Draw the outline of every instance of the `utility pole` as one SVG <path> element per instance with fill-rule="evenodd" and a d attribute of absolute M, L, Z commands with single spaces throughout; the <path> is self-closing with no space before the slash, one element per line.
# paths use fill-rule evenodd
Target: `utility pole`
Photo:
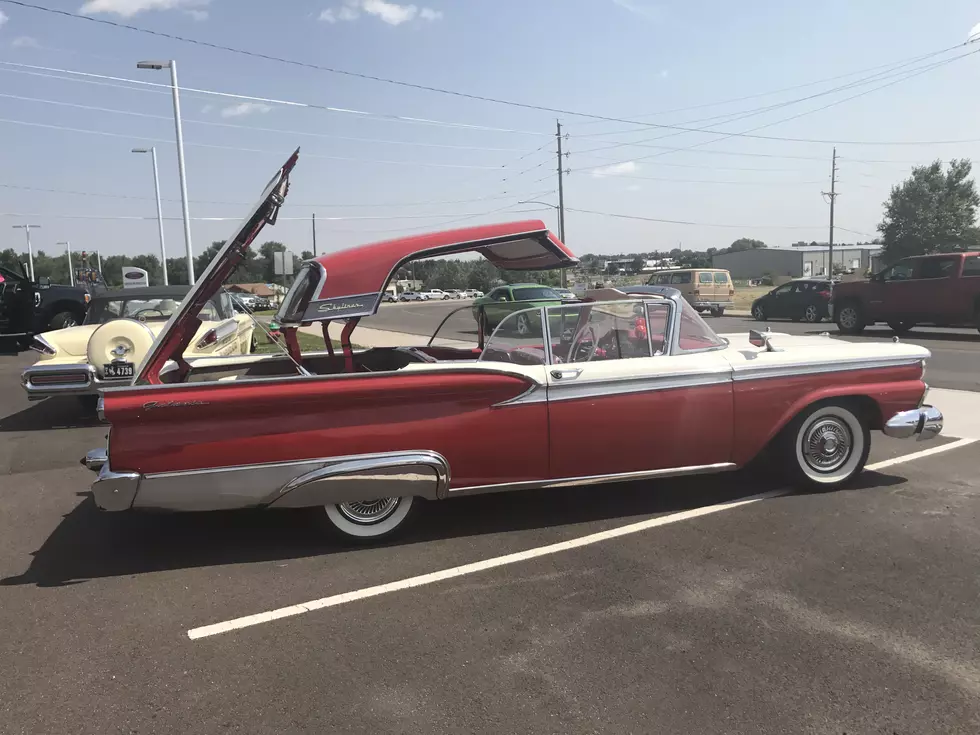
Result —
<path fill-rule="evenodd" d="M 35 280 L 33 253 L 30 234 L 31 228 L 40 229 L 41 225 L 24 224 L 11 226 L 15 229 L 24 229 L 26 233 L 26 237 L 28 250 L 28 255 L 29 277 L 32 282 Z"/>
<path fill-rule="evenodd" d="M 314 258 L 317 257 L 316 231 L 316 216 L 314 211 L 312 218 L 312 230 L 313 250 L 313 254 Z"/>
<path fill-rule="evenodd" d="M 66 247 L 68 267 L 69 274 L 70 280 L 70 285 L 75 286 L 74 274 L 72 266 L 71 253 L 70 241 L 56 243 L 59 245 L 63 245 Z"/>
<path fill-rule="evenodd" d="M 830 192 L 822 192 L 823 195 L 829 197 L 830 211 L 829 234 L 828 267 L 828 278 L 833 280 L 833 264 L 834 230 L 835 201 L 838 194 L 836 191 L 836 176 L 838 172 L 836 161 L 836 147 L 834 147 L 832 161 L 831 189 Z"/>
<path fill-rule="evenodd" d="M 556 136 L 557 140 L 558 174 L 558 196 L 559 200 L 558 213 L 559 238 L 564 244 L 565 240 L 564 213 L 563 184 L 563 176 L 564 172 L 563 167 L 562 136 L 560 121 L 556 120 L 557 130 Z M 566 288 L 566 273 L 565 269 L 561 269 L 561 286 Z"/>

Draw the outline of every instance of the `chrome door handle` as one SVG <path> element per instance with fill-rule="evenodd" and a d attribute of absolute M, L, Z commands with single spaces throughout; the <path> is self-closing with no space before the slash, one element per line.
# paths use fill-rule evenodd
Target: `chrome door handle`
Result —
<path fill-rule="evenodd" d="M 581 369 L 565 369 L 561 370 L 557 369 L 550 372 L 553 379 L 557 380 L 566 379 L 564 378 L 572 379 L 576 378 L 582 373 Z"/>

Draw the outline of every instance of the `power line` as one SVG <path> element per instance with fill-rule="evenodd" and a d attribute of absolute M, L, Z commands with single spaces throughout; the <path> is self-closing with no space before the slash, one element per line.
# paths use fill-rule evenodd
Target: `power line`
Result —
<path fill-rule="evenodd" d="M 703 132 L 697 129 L 687 129 L 679 126 L 659 125 L 616 117 L 520 102 L 415 83 L 315 64 L 180 36 L 107 19 L 88 16 L 18 0 L 0 0 L 3 3 L 103 25 L 119 28 L 222 51 L 340 75 L 473 100 L 560 115 L 678 130 L 685 132 Z M 731 133 L 729 137 L 733 136 L 764 139 L 787 140 L 798 142 L 827 142 L 800 139 L 776 138 L 769 136 L 755 136 L 744 133 Z"/>
<path fill-rule="evenodd" d="M 386 121 L 427 125 L 485 132 L 521 134 L 535 136 L 550 136 L 546 133 L 508 128 L 501 128 L 490 126 L 376 112 L 281 99 L 181 86 L 180 91 L 185 93 L 242 100 L 262 104 L 269 104 L 353 115 Z M 114 85 L 105 85 L 126 89 L 142 91 L 152 89 L 169 94 L 170 85 L 142 80 L 68 69 L 40 66 L 0 60 L 0 65 L 13 67 L 16 69 L 0 69 L 4 71 L 25 70 L 33 70 L 33 74 L 67 81 L 82 82 L 97 80 L 108 80 L 114 82 L 123 82 L 138 86 Z M 80 79 L 41 74 L 40 72 L 53 72 L 81 77 Z"/>
<path fill-rule="evenodd" d="M 835 81 L 849 77 L 920 61 L 936 56 L 962 46 L 963 44 L 956 45 L 915 57 L 908 58 L 835 76 L 769 91 L 724 100 L 636 115 L 630 117 L 649 117 L 725 105 L 773 95 Z M 637 130 L 621 131 L 609 131 L 597 133 L 576 134 L 577 137 L 594 137 L 627 133 L 632 132 L 640 132 L 641 128 Z M 583 122 L 581 126 L 601 124 L 601 121 Z"/>
<path fill-rule="evenodd" d="M 252 131 L 265 132 L 288 135 L 296 135 L 327 139 L 377 144 L 400 145 L 453 150 L 469 150 L 485 152 L 519 152 L 524 149 L 459 145 L 369 138 L 264 127 L 184 118 L 183 123 Z M 0 93 L 0 98 L 5 98 L 107 113 L 162 120 L 172 123 L 173 117 L 128 110 L 101 107 L 48 99 Z"/>
<path fill-rule="evenodd" d="M 485 171 L 500 171 L 504 166 L 482 166 L 463 164 L 454 164 L 417 161 L 405 161 L 366 159 L 310 153 L 306 152 L 303 157 L 319 159 L 359 163 L 367 163 L 385 165 L 430 167 L 439 168 L 480 170 Z M 173 140 L 131 135 L 33 122 L 0 118 L 0 123 L 19 125 L 70 132 L 153 142 L 174 145 Z M 187 146 L 239 152 L 255 153 L 282 156 L 282 151 L 256 149 L 203 143 L 186 142 Z"/>
<path fill-rule="evenodd" d="M 707 184 L 732 185 L 767 186 L 810 185 L 816 185 L 823 184 L 823 181 L 775 181 L 765 182 L 685 179 L 680 179 L 665 177 L 653 177 L 629 174 L 609 173 L 600 173 L 602 169 L 591 170 L 595 178 L 616 178 L 644 180 L 674 183 Z"/>
<path fill-rule="evenodd" d="M 656 223 L 719 228 L 748 229 L 802 230 L 811 230 L 818 229 L 818 226 L 785 226 L 763 225 L 731 224 L 711 223 L 675 220 L 614 213 L 592 210 L 566 207 L 566 211 L 589 214 L 613 218 L 644 221 Z"/>
<path fill-rule="evenodd" d="M 520 205 L 518 202 L 499 209 L 488 212 L 466 213 L 415 214 L 409 215 L 392 215 L 338 216 L 318 217 L 318 221 L 352 221 L 385 220 L 420 219 L 438 219 L 450 217 L 460 217 L 465 218 L 476 217 Z M 53 219 L 81 219 L 107 221 L 157 221 L 156 215 L 148 216 L 107 215 L 0 212 L 1 217 L 28 217 L 40 219 L 46 218 Z M 213 222 L 241 221 L 241 217 L 199 217 L 191 217 L 192 221 Z M 301 217 L 278 217 L 276 221 L 296 221 L 309 222 L 309 216 Z M 182 221 L 182 217 L 162 217 L 165 221 Z M 526 210 L 520 212 L 537 211 L 544 211 L 544 207 Z"/>

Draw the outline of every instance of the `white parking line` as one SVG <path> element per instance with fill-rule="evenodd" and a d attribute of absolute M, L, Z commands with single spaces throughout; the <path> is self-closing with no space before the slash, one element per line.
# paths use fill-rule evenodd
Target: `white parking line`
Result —
<path fill-rule="evenodd" d="M 548 545 L 413 577 L 335 595 L 188 630 L 187 634 L 190 639 L 195 640 L 343 604 L 402 590 L 419 587 L 450 579 L 594 544 L 691 519 L 742 507 L 785 494 L 789 490 L 779 489 L 749 497 L 671 514 Z M 865 468 L 873 471 L 904 462 L 958 448 L 976 441 L 972 439 L 960 440 L 870 465 Z"/>

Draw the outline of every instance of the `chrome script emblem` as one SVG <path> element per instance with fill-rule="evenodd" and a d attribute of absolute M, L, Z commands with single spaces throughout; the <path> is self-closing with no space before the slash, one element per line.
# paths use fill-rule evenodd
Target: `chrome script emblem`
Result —
<path fill-rule="evenodd" d="M 142 407 L 144 410 L 148 410 L 160 408 L 168 408 L 185 407 L 209 405 L 211 402 L 201 401 L 165 401 L 161 402 L 151 401 L 143 404 Z"/>

